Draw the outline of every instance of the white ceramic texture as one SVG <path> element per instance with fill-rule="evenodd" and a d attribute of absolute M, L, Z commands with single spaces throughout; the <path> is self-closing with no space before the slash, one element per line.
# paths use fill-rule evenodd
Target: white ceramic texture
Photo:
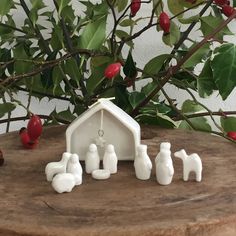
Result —
<path fill-rule="evenodd" d="M 168 151 L 169 147 L 167 148 L 166 148 L 161 147 L 161 150 L 159 154 L 158 160 L 155 162 L 156 166 L 156 176 L 157 182 L 161 185 L 169 185 L 172 181 L 172 179 L 174 174 L 173 161 L 172 163 L 171 153 L 169 149 Z"/>
<path fill-rule="evenodd" d="M 108 170 L 102 169 L 98 169 L 100 170 L 94 170 L 92 173 L 92 177 L 95 179 L 100 180 L 104 180 L 110 178 L 110 171 Z"/>
<path fill-rule="evenodd" d="M 184 181 L 188 181 L 189 177 L 189 173 L 193 171 L 194 172 L 195 172 L 197 182 L 201 182 L 202 178 L 202 163 L 201 159 L 198 154 L 194 153 L 190 155 L 187 155 L 186 151 L 183 149 L 181 149 L 181 150 L 174 153 L 174 156 L 178 158 L 182 159 L 183 163 L 183 177 Z"/>
<path fill-rule="evenodd" d="M 105 170 L 109 170 L 111 174 L 113 174 L 117 173 L 117 169 L 118 159 L 113 145 L 112 144 L 108 144 L 110 145 L 107 145 L 103 159 L 103 167 Z"/>
<path fill-rule="evenodd" d="M 76 154 L 72 154 L 69 160 L 67 166 L 67 168 L 66 172 L 69 173 L 73 174 L 75 179 L 75 184 L 78 185 L 82 184 L 82 176 L 83 172 L 82 167 L 79 161 L 79 156 Z"/>
<path fill-rule="evenodd" d="M 91 174 L 94 170 L 98 170 L 100 165 L 100 158 L 98 152 L 97 147 L 94 143 L 90 144 L 86 155 L 85 164 L 85 169 L 86 173 Z"/>
<path fill-rule="evenodd" d="M 160 145 L 160 151 L 164 149 L 167 150 L 169 150 L 170 152 L 171 144 L 170 142 L 162 142 Z M 160 154 L 160 152 L 159 152 L 156 157 L 155 160 L 155 164 L 157 164 Z"/>
<path fill-rule="evenodd" d="M 57 174 L 61 173 L 65 173 L 66 171 L 67 164 L 69 159 L 71 155 L 71 153 L 65 152 L 62 155 L 62 159 L 58 162 L 51 162 L 46 165 L 45 172 L 47 180 L 48 181 L 52 181 L 53 177 Z"/>
<path fill-rule="evenodd" d="M 54 190 L 58 193 L 71 192 L 74 187 L 76 184 L 75 178 L 73 174 L 69 173 L 60 173 L 62 174 L 58 174 L 53 178 L 52 182 L 52 186 Z"/>
<path fill-rule="evenodd" d="M 97 142 L 95 141 L 99 138 L 105 139 L 106 145 L 111 143 L 116 146 L 116 153 L 120 161 L 121 160 L 134 160 L 136 153 L 136 148 L 140 143 L 140 127 L 138 123 L 130 116 L 112 102 L 108 100 L 103 99 L 99 100 L 70 124 L 66 131 L 66 147 L 68 152 L 72 153 L 76 153 L 80 156 L 80 160 L 85 160 L 87 151 L 87 147 L 92 143 Z M 105 147 L 98 146 L 98 151 L 101 158 L 104 156 Z M 98 135 L 99 131 L 101 128 L 101 113 L 103 118 L 102 120 L 103 128 L 101 136 Z"/>
<path fill-rule="evenodd" d="M 150 178 L 151 174 L 152 167 L 152 163 L 147 153 L 147 145 L 141 145 L 137 146 L 137 156 L 135 157 L 134 164 L 135 171 L 136 177 L 137 178 L 141 180 L 147 180 Z"/>

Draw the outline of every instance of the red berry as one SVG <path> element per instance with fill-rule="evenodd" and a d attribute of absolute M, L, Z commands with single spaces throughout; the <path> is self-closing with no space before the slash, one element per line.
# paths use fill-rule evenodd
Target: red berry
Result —
<path fill-rule="evenodd" d="M 214 0 L 215 4 L 220 5 L 218 6 L 223 6 L 228 4 L 228 0 Z"/>
<path fill-rule="evenodd" d="M 234 140 L 236 140 L 236 131 L 231 131 L 227 133 L 227 136 Z"/>
<path fill-rule="evenodd" d="M 4 163 L 3 153 L 2 152 L 0 148 L 0 165 L 1 167 Z"/>
<path fill-rule="evenodd" d="M 159 23 L 161 28 L 164 32 L 165 33 L 169 33 L 170 29 L 170 20 L 168 15 L 164 12 L 162 12 L 159 17 Z"/>
<path fill-rule="evenodd" d="M 39 138 L 42 132 L 42 123 L 40 117 L 36 115 L 32 115 L 29 121 L 27 126 L 28 134 L 31 140 L 32 141 L 33 141 Z"/>
<path fill-rule="evenodd" d="M 38 143 L 38 140 L 31 141 L 28 133 L 26 128 L 21 128 L 20 132 L 19 132 L 22 145 L 26 148 L 28 149 L 32 149 L 35 148 Z"/>
<path fill-rule="evenodd" d="M 225 16 L 230 17 L 235 11 L 236 10 L 232 7 L 228 5 L 226 5 L 222 7 L 222 11 Z"/>
<path fill-rule="evenodd" d="M 130 8 L 131 8 L 131 16 L 134 17 L 139 10 L 141 6 L 141 0 L 132 0 Z"/>
<path fill-rule="evenodd" d="M 119 72 L 121 67 L 121 63 L 117 62 L 119 63 L 115 63 L 111 64 L 108 66 L 107 67 L 105 70 L 104 75 L 106 78 L 111 79 L 116 76 Z"/>

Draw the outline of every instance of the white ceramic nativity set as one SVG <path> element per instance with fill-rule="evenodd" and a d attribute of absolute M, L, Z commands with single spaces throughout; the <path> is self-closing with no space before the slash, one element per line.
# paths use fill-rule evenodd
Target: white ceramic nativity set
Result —
<path fill-rule="evenodd" d="M 45 169 L 47 181 L 52 182 L 52 186 L 55 191 L 59 193 L 67 192 L 71 192 L 74 187 L 82 184 L 82 180 L 83 170 L 79 160 L 85 161 L 85 172 L 92 175 L 93 179 L 102 180 L 110 178 L 111 174 L 117 173 L 117 169 L 118 161 L 129 160 L 133 160 L 136 178 L 142 180 L 147 180 L 151 178 L 152 163 L 147 153 L 147 145 L 141 144 L 140 126 L 135 120 L 108 99 L 100 99 L 95 103 L 89 109 L 72 122 L 66 130 L 66 152 L 63 153 L 60 161 L 48 163 Z M 157 182 L 161 185 L 169 185 L 172 181 L 174 170 L 171 155 L 171 144 L 168 142 L 162 142 L 160 145 L 160 150 L 155 159 L 156 173 Z M 202 178 L 202 163 L 200 157 L 196 153 L 189 155 L 183 149 L 174 153 L 175 157 L 182 159 L 183 163 L 183 180 L 188 181 L 190 171 L 196 173 L 196 181 L 200 182 Z M 101 160 L 103 165 L 102 170 L 100 167 Z"/>

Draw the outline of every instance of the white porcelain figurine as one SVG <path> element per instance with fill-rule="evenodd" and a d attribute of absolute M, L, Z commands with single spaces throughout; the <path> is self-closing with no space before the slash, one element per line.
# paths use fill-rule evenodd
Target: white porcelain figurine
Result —
<path fill-rule="evenodd" d="M 141 180 L 147 180 L 149 179 L 151 175 L 152 163 L 147 153 L 147 145 L 139 145 L 137 148 L 137 156 L 135 157 L 134 164 L 136 177 Z"/>
<path fill-rule="evenodd" d="M 114 146 L 110 144 L 108 145 L 107 145 L 103 159 L 103 167 L 105 170 L 109 170 L 110 172 L 110 174 L 114 174 L 117 173 L 117 167 L 118 161 L 117 156 L 115 152 L 114 147 Z"/>
<path fill-rule="evenodd" d="M 181 150 L 174 153 L 174 156 L 178 158 L 182 159 L 183 163 L 183 177 L 184 181 L 188 181 L 190 171 L 191 172 L 195 172 L 196 176 L 196 181 L 199 182 L 201 181 L 202 177 L 202 162 L 198 154 L 194 153 L 190 155 L 187 155 L 185 150 L 183 149 L 181 149 Z"/>
<path fill-rule="evenodd" d="M 60 173 L 62 174 L 58 174 L 53 178 L 52 182 L 52 186 L 55 191 L 59 193 L 67 192 L 71 192 L 74 187 L 76 184 L 75 178 L 73 174 L 69 173 Z"/>
<path fill-rule="evenodd" d="M 160 156 L 160 152 L 164 149 L 165 150 L 169 150 L 170 152 L 171 144 L 168 142 L 162 142 L 160 145 L 160 151 L 157 155 L 155 159 L 155 161 L 156 165 Z"/>
<path fill-rule="evenodd" d="M 79 161 L 79 156 L 76 154 L 72 154 L 68 162 L 67 167 L 67 173 L 70 173 L 74 175 L 75 180 L 75 184 L 78 185 L 82 184 L 82 175 L 83 171 L 81 165 Z"/>
<path fill-rule="evenodd" d="M 65 173 L 66 171 L 67 164 L 69 159 L 72 153 L 64 152 L 62 156 L 62 159 L 58 162 L 51 162 L 46 165 L 45 172 L 47 179 L 47 181 L 52 181 L 53 177 L 57 174 L 61 173 Z"/>
<path fill-rule="evenodd" d="M 162 148 L 159 154 L 159 157 L 157 162 L 156 163 L 156 174 L 157 182 L 161 185 L 169 185 L 172 181 L 172 180 L 174 173 L 173 163 L 171 158 L 171 154 L 170 150 L 163 148 Z"/>
<path fill-rule="evenodd" d="M 100 158 L 98 153 L 97 146 L 94 144 L 90 144 L 89 147 L 88 151 L 86 155 L 85 162 L 85 167 L 86 173 L 91 174 L 94 170 L 98 170 L 100 165 Z"/>

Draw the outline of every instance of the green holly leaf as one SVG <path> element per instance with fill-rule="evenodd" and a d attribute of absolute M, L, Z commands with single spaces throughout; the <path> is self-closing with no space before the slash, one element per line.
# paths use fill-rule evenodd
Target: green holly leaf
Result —
<path fill-rule="evenodd" d="M 169 0 L 167 1 L 168 7 L 170 11 L 173 15 L 177 15 L 178 14 L 184 10 L 184 6 L 181 4 L 181 0 Z M 183 14 L 182 14 L 177 17 L 182 17 Z"/>
<path fill-rule="evenodd" d="M 162 0 L 161 2 L 158 0 L 153 0 L 153 10 L 155 7 L 155 13 L 157 17 L 158 17 L 163 10 L 163 4 Z M 157 3 L 158 5 L 156 8 Z"/>
<path fill-rule="evenodd" d="M 181 110 L 183 113 L 188 114 L 194 113 L 204 110 L 204 108 L 202 106 L 191 100 L 186 100 L 182 105 Z"/>
<path fill-rule="evenodd" d="M 137 73 L 137 70 L 134 62 L 133 59 L 131 52 L 129 52 L 127 59 L 123 68 L 123 71 L 125 75 L 129 78 L 133 78 L 136 77 Z"/>
<path fill-rule="evenodd" d="M 57 119 L 62 119 L 68 121 L 68 123 L 71 123 L 76 117 L 77 116 L 73 115 L 69 108 L 67 110 L 59 112 L 60 113 L 54 114 L 54 117 Z"/>
<path fill-rule="evenodd" d="M 62 28 L 58 25 L 57 24 L 53 24 L 53 29 L 52 29 L 53 31 L 51 36 L 51 40 L 50 42 L 53 49 L 54 50 L 59 50 L 63 48 L 64 48 L 64 43 L 63 38 L 64 40 Z"/>
<path fill-rule="evenodd" d="M 190 24 L 194 22 L 198 22 L 200 18 L 200 15 L 198 14 L 187 18 L 180 18 L 178 19 L 180 23 L 185 24 Z"/>
<path fill-rule="evenodd" d="M 130 35 L 126 32 L 122 30 L 116 30 L 115 34 L 116 34 L 117 37 L 121 39 L 121 40 L 129 37 Z M 134 44 L 132 41 L 129 41 L 125 43 L 132 48 L 133 48 Z"/>
<path fill-rule="evenodd" d="M 164 63 L 167 59 L 172 57 L 172 55 L 168 54 L 164 54 L 157 56 L 152 59 L 145 65 L 144 70 L 144 74 L 150 75 L 154 75 L 158 73 L 162 67 Z"/>
<path fill-rule="evenodd" d="M 117 0 L 116 6 L 117 4 L 118 12 L 119 12 L 123 11 L 126 7 L 128 3 L 128 0 L 119 0 L 118 2 Z"/>
<path fill-rule="evenodd" d="M 102 45 L 105 40 L 106 34 L 106 22 L 107 16 L 105 15 L 99 19 L 86 25 L 84 29 L 80 38 L 80 47 L 86 49 L 99 49 Z"/>
<path fill-rule="evenodd" d="M 201 0 L 192 1 L 195 3 L 192 3 L 185 0 L 179 0 L 179 4 L 180 4 L 186 8 L 195 8 L 199 7 L 198 4 L 203 1 Z M 194 7 L 195 6 L 197 7 Z"/>
<path fill-rule="evenodd" d="M 52 76 L 53 82 L 53 86 L 52 91 L 53 95 L 57 95 L 61 94 L 60 95 L 64 94 L 64 93 L 61 87 L 61 83 L 63 80 L 63 76 L 60 69 L 58 67 L 54 67 L 54 68 Z"/>
<path fill-rule="evenodd" d="M 155 81 L 151 81 L 153 82 L 148 83 L 144 86 L 141 88 L 141 92 L 145 94 L 147 96 L 156 88 L 157 84 Z"/>
<path fill-rule="evenodd" d="M 123 27 L 128 27 L 133 26 L 137 23 L 133 20 L 131 19 L 126 19 L 120 22 L 122 23 L 118 24 Z"/>
<path fill-rule="evenodd" d="M 210 96 L 213 92 L 213 91 L 217 89 L 215 82 L 213 78 L 213 74 L 211 66 L 211 63 L 209 59 L 205 62 L 205 63 L 203 68 L 197 80 L 197 84 L 199 96 L 203 98 L 206 97 Z"/>
<path fill-rule="evenodd" d="M 82 76 L 79 69 L 78 65 L 75 59 L 74 58 L 70 58 L 72 59 L 67 60 L 65 64 L 65 70 L 66 74 L 70 76 L 70 78 L 77 82 L 78 84 Z"/>
<path fill-rule="evenodd" d="M 53 81 L 52 77 L 54 68 L 49 68 L 45 70 L 41 73 L 41 82 L 43 86 L 45 89 L 52 88 L 53 86 Z M 55 51 L 51 53 L 46 59 L 46 61 L 48 61 L 55 60 L 57 55 L 57 51 Z"/>
<path fill-rule="evenodd" d="M 195 66 L 199 63 L 201 63 L 205 56 L 206 57 L 210 51 L 210 45 L 211 44 L 207 43 L 200 48 L 185 62 L 183 66 L 186 68 L 194 67 Z M 196 45 L 194 44 L 192 47 L 193 47 Z M 191 51 L 191 48 L 190 49 Z"/>
<path fill-rule="evenodd" d="M 138 105 L 138 104 L 144 100 L 146 96 L 145 95 L 144 93 L 135 91 L 136 92 L 132 92 L 129 97 L 129 101 L 133 109 L 134 108 Z"/>
<path fill-rule="evenodd" d="M 1 0 L 0 12 L 0 16 L 3 16 L 8 14 L 10 10 L 14 5 L 14 1 L 12 0 Z"/>
<path fill-rule="evenodd" d="M 57 0 L 58 8 L 58 14 L 61 15 L 62 10 L 68 5 L 70 4 L 71 0 Z"/>
<path fill-rule="evenodd" d="M 162 39 L 165 44 L 171 47 L 176 43 L 177 43 L 180 37 L 180 31 L 178 26 L 172 21 L 171 22 L 170 29 L 170 33 L 166 34 L 163 34 L 163 35 Z"/>
<path fill-rule="evenodd" d="M 200 29 L 202 32 L 204 37 L 208 35 L 220 25 L 224 20 L 221 15 L 216 17 L 211 14 L 208 16 L 201 17 L 200 22 L 201 20 L 201 25 Z M 233 34 L 226 25 L 220 32 L 215 35 L 215 39 L 216 38 L 220 40 L 223 40 L 223 36 L 226 35 L 233 35 Z"/>
<path fill-rule="evenodd" d="M 0 104 L 0 118 L 2 118 L 6 113 L 11 112 L 16 108 L 16 104 L 11 103 L 7 102 L 7 103 Z"/>
<path fill-rule="evenodd" d="M 157 125 L 166 128 L 175 128 L 177 126 L 176 122 L 174 122 L 171 118 L 164 114 L 160 113 L 150 114 L 151 113 L 146 113 L 144 114 L 138 115 L 136 118 L 136 120 L 140 123 L 151 125 Z"/>
<path fill-rule="evenodd" d="M 216 49 L 214 52 L 214 57 L 212 60 L 211 65 L 213 73 L 213 77 L 215 81 L 216 85 L 223 100 L 225 100 L 236 86 L 236 81 L 235 77 L 236 73 L 236 45 L 229 43 L 228 44 L 224 44 Z"/>
<path fill-rule="evenodd" d="M 205 132 L 210 132 L 212 130 L 210 125 L 208 123 L 206 118 L 204 117 L 198 117 L 194 118 L 190 118 L 189 120 L 196 130 L 197 130 Z M 178 128 L 182 129 L 193 130 L 193 128 L 184 120 L 179 124 Z"/>
<path fill-rule="evenodd" d="M 226 117 L 222 116 L 220 119 L 221 125 L 225 132 L 236 131 L 236 117 Z"/>

